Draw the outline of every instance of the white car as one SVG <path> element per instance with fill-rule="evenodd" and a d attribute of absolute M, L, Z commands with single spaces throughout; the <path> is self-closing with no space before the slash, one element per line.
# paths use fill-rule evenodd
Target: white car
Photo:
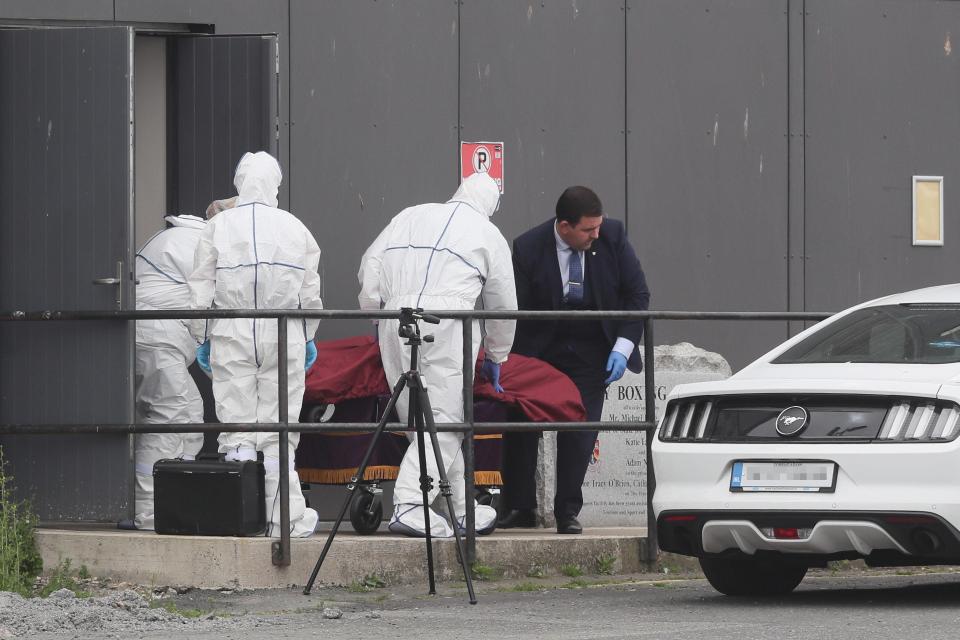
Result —
<path fill-rule="evenodd" d="M 862 558 L 871 566 L 960 564 L 960 326 L 960 283 L 894 295 L 853 307 L 807 329 L 724 381 L 678 385 L 670 395 L 652 447 L 656 484 L 653 501 L 661 550 L 697 557 L 711 586 L 728 595 L 784 594 L 798 586 L 810 566 L 822 566 L 829 560 Z"/>

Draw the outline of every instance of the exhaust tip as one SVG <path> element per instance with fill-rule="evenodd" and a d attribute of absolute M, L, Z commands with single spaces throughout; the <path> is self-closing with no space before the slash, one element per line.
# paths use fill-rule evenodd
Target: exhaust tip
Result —
<path fill-rule="evenodd" d="M 940 549 L 942 545 L 940 538 L 933 532 L 928 529 L 920 527 L 914 529 L 911 535 L 911 539 L 918 552 L 922 554 L 930 554 L 934 553 Z"/>

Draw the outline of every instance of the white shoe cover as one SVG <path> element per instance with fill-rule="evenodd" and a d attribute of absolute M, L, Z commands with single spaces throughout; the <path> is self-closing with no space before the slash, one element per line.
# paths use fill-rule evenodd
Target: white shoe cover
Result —
<path fill-rule="evenodd" d="M 495 509 L 488 505 L 475 504 L 475 530 L 478 535 L 488 535 L 496 529 L 497 513 Z M 458 526 L 461 532 L 465 532 L 465 515 L 458 518 Z"/>
<path fill-rule="evenodd" d="M 291 537 L 299 537 L 303 538 L 312 536 L 315 532 L 319 524 L 319 516 L 317 511 L 311 508 L 307 507 L 304 511 L 303 517 L 296 523 L 291 533 Z"/>
<path fill-rule="evenodd" d="M 423 505 L 417 504 L 397 504 L 388 527 L 392 533 L 402 534 L 412 537 L 425 537 L 425 526 Z M 453 536 L 453 531 L 448 521 L 430 508 L 430 524 L 432 537 L 441 538 L 448 538 Z"/>

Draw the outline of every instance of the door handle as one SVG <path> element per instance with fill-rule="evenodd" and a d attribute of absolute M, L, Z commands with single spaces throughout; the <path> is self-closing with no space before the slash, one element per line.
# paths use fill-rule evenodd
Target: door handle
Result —
<path fill-rule="evenodd" d="M 115 300 L 116 307 L 118 310 L 122 309 L 123 275 L 123 261 L 117 261 L 116 266 L 116 275 L 113 277 L 106 277 L 93 279 L 91 284 L 98 285 L 110 285 L 117 286 Z"/>

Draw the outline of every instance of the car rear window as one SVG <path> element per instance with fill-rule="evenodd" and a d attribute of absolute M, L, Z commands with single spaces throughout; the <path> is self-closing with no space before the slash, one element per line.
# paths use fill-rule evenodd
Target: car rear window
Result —
<path fill-rule="evenodd" d="M 960 305 L 911 304 L 869 307 L 855 311 L 809 336 L 773 360 L 774 364 L 797 363 L 906 363 L 931 364 L 960 362 Z"/>

